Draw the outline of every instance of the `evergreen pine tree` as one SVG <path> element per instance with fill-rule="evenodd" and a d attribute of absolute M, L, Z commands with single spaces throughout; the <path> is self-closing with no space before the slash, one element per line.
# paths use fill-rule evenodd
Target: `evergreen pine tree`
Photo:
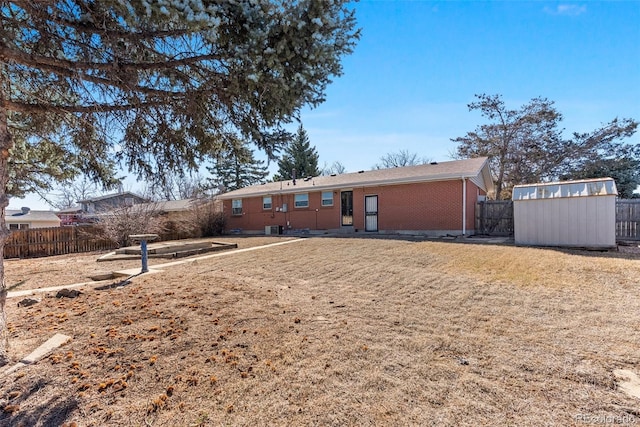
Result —
<path fill-rule="evenodd" d="M 214 181 L 217 186 L 221 185 L 224 186 L 226 191 L 231 191 L 251 185 L 258 184 L 264 182 L 268 174 L 267 166 L 264 165 L 264 161 L 255 159 L 254 152 L 244 142 L 238 141 L 231 150 L 223 155 L 218 156 L 213 167 L 206 167 L 210 172 L 215 175 Z"/>
<path fill-rule="evenodd" d="M 278 162 L 278 171 L 275 179 L 286 180 L 293 178 L 292 172 L 295 168 L 297 178 L 301 178 L 309 176 L 319 176 L 321 172 L 318 167 L 319 156 L 315 148 L 311 146 L 307 133 L 301 124 L 292 142 L 286 149 L 282 157 Z"/>
<path fill-rule="evenodd" d="M 215 158 L 224 147 L 233 143 L 233 135 L 240 135 L 269 154 L 284 146 L 284 128 L 305 105 L 316 106 L 324 101 L 327 84 L 342 73 L 341 56 L 352 52 L 358 37 L 353 7 L 343 0 L 233 2 L 192 0 L 163 2 L 99 0 L 85 1 L 0 1 L 0 366 L 9 362 L 5 309 L 7 290 L 4 278 L 3 249 L 9 234 L 4 215 L 10 196 L 48 186 L 50 179 L 63 182 L 82 174 L 107 185 L 115 184 L 113 167 L 116 163 L 143 178 L 165 180 L 164 171 L 186 172 L 197 169 L 203 159 Z"/>

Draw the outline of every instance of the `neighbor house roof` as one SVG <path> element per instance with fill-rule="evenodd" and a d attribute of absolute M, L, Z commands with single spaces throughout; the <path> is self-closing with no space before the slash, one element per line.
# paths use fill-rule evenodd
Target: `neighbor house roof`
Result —
<path fill-rule="evenodd" d="M 82 208 L 81 206 L 77 206 L 75 207 L 71 207 L 63 209 L 60 210 L 55 213 L 59 214 L 71 214 L 80 213 L 82 212 Z"/>
<path fill-rule="evenodd" d="M 183 199 L 179 200 L 173 200 L 153 202 L 137 204 L 131 207 L 132 210 L 138 210 L 142 211 L 146 209 L 162 212 L 173 212 L 186 211 L 190 209 L 195 199 Z"/>
<path fill-rule="evenodd" d="M 83 200 L 79 200 L 78 203 L 82 203 L 95 202 L 115 198 L 128 197 L 132 197 L 140 199 L 144 199 L 144 198 L 136 194 L 131 192 L 125 191 L 125 192 L 109 194 L 101 196 L 94 197 Z"/>
<path fill-rule="evenodd" d="M 302 177 L 296 180 L 294 185 L 293 180 L 266 183 L 247 187 L 219 195 L 218 199 L 227 199 L 286 193 L 298 193 L 308 191 L 319 191 L 340 188 L 404 184 L 435 181 L 442 181 L 467 178 L 472 181 L 482 189 L 488 191 L 493 190 L 493 183 L 486 156 L 477 158 L 451 161 L 413 166 L 384 169 L 309 178 Z"/>
<path fill-rule="evenodd" d="M 5 220 L 8 222 L 20 222 L 27 221 L 32 222 L 45 221 L 49 222 L 54 221 L 60 221 L 56 214 L 52 211 L 42 211 L 30 210 L 26 213 L 22 210 L 15 210 L 7 209 L 5 212 Z"/>
<path fill-rule="evenodd" d="M 129 212 L 138 213 L 145 213 L 143 212 L 156 213 L 185 212 L 188 211 L 201 202 L 206 202 L 206 199 L 201 199 L 192 198 L 188 199 L 151 202 L 136 204 L 130 206 L 114 208 L 113 210 L 104 212 L 95 216 L 109 215 L 110 213 L 125 209 Z"/>

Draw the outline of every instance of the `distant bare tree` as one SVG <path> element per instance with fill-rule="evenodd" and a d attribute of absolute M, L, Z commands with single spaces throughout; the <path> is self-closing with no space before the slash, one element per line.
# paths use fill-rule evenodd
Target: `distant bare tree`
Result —
<path fill-rule="evenodd" d="M 76 205 L 79 200 L 85 200 L 97 195 L 98 189 L 95 183 L 85 177 L 85 178 L 71 182 L 59 188 L 60 194 L 55 198 L 57 199 L 49 202 L 57 209 L 64 209 L 76 206 Z"/>
<path fill-rule="evenodd" d="M 326 163 L 321 172 L 321 175 L 328 175 L 337 174 L 337 175 L 341 174 L 346 173 L 346 168 L 341 162 L 337 161 L 336 161 L 329 166 L 328 167 Z"/>
<path fill-rule="evenodd" d="M 208 188 L 206 180 L 203 176 L 198 173 L 184 174 L 179 174 L 167 172 L 164 182 L 152 182 L 147 192 L 151 199 L 156 200 L 177 200 L 195 198 L 201 198 L 207 195 Z"/>
<path fill-rule="evenodd" d="M 627 139 L 634 135 L 639 125 L 635 119 L 614 119 L 591 132 L 583 133 L 574 133 L 572 138 L 566 139 L 561 128 L 562 114 L 556 109 L 553 101 L 540 97 L 534 98 L 517 109 L 508 108 L 501 95 L 477 94 L 475 102 L 468 104 L 469 111 L 479 111 L 486 121 L 464 136 L 451 140 L 459 145 L 454 156 L 461 159 L 482 156 L 488 157 L 494 177 L 496 199 L 510 199 L 513 186 L 519 184 L 612 176 L 631 193 L 640 181 L 640 175 L 636 173 L 640 159 L 640 145 Z"/>
<path fill-rule="evenodd" d="M 401 151 L 386 154 L 380 158 L 381 163 L 374 165 L 372 169 L 383 169 L 409 166 L 413 166 L 430 163 L 431 159 L 425 157 L 421 157 L 416 153 L 412 153 L 407 150 L 399 150 Z"/>

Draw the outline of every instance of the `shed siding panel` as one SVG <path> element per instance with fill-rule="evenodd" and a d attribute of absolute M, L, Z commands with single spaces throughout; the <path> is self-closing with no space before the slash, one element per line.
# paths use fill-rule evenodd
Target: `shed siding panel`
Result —
<path fill-rule="evenodd" d="M 558 236 L 559 242 L 568 241 L 571 235 L 576 232 L 576 226 L 571 219 L 571 210 L 568 204 L 564 203 L 559 203 L 559 211 L 558 222 L 568 225 L 564 227 L 560 227 Z"/>
<path fill-rule="evenodd" d="M 589 201 L 594 199 L 587 197 L 575 197 L 568 200 L 576 202 L 578 206 L 575 210 L 578 215 L 578 230 L 569 238 L 568 242 L 569 244 L 586 245 L 591 239 L 596 244 L 598 243 L 590 226 L 589 218 L 594 223 L 597 219 L 594 211 L 588 212 L 588 210 L 591 205 Z"/>
<path fill-rule="evenodd" d="M 608 247 L 615 246 L 615 196 L 593 196 L 591 197 L 578 197 L 514 201 L 515 231 L 515 244 L 534 245 L 567 246 Z"/>

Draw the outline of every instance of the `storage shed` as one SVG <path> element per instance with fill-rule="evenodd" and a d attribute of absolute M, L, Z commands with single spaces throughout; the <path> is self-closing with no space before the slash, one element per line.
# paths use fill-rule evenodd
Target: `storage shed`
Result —
<path fill-rule="evenodd" d="M 514 211 L 514 225 L 515 243 L 521 245 L 602 248 L 616 247 L 615 220 L 615 209 L 617 190 L 613 178 L 596 179 L 550 183 L 540 183 L 514 186 L 512 196 Z"/>

